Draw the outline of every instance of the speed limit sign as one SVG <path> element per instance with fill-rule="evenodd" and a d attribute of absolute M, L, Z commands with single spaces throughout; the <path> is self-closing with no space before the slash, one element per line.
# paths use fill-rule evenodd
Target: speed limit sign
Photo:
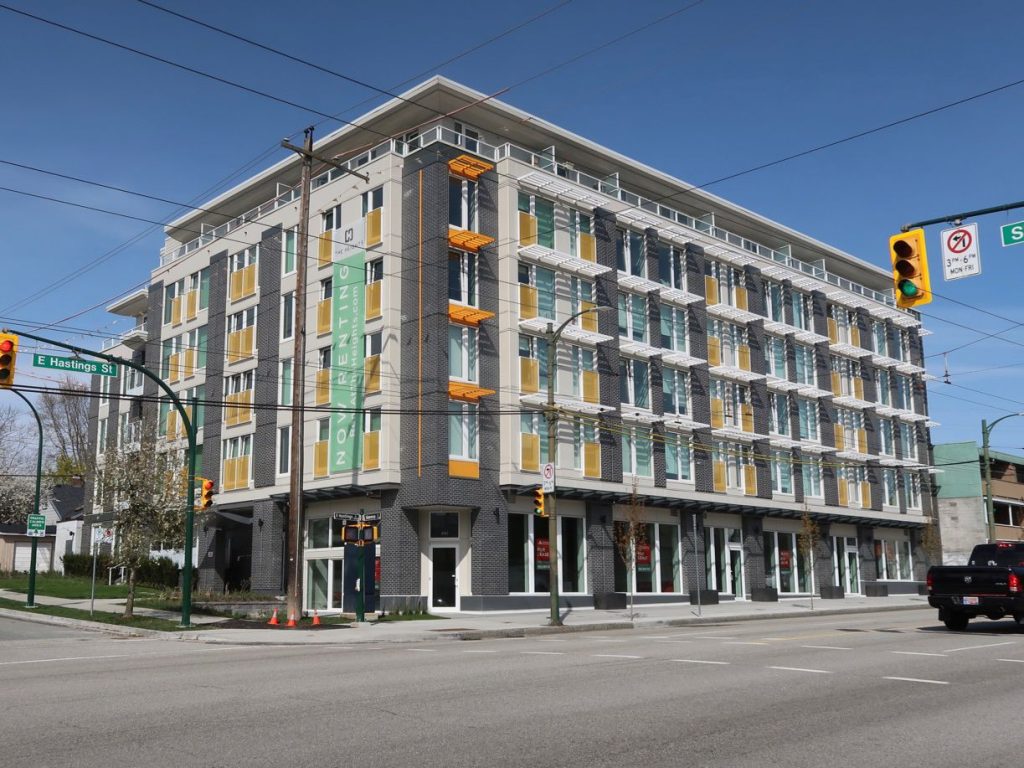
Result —
<path fill-rule="evenodd" d="M 542 490 L 546 493 L 553 493 L 555 490 L 555 467 L 554 463 L 547 463 L 542 466 Z"/>

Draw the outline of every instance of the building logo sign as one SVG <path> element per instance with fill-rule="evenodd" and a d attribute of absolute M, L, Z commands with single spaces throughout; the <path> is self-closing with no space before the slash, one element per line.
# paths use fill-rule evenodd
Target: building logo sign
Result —
<path fill-rule="evenodd" d="M 361 220 L 359 225 L 346 230 L 342 242 L 334 243 L 331 376 L 330 400 L 333 410 L 330 419 L 329 469 L 331 473 L 352 471 L 361 466 L 362 414 L 358 412 L 363 403 L 363 354 L 365 318 L 364 302 L 365 260 L 363 225 Z"/>

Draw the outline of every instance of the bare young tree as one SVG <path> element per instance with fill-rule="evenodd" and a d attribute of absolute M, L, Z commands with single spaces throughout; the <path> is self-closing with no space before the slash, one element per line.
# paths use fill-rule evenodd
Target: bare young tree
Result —
<path fill-rule="evenodd" d="M 34 512 L 35 472 L 35 458 L 38 442 L 37 425 L 27 412 L 11 404 L 0 405 L 0 524 L 26 525 L 28 513 Z M 44 476 L 40 499 L 45 499 L 49 484 Z"/>
<path fill-rule="evenodd" d="M 66 375 L 56 388 L 41 394 L 38 405 L 52 459 L 60 475 L 86 475 L 92 470 L 92 454 L 89 436 L 88 411 L 89 405 L 89 388 L 86 383 Z"/>
<path fill-rule="evenodd" d="M 812 611 L 814 606 L 814 565 L 815 551 L 820 540 L 820 529 L 818 524 L 811 516 L 809 510 L 805 507 L 801 519 L 802 526 L 801 532 L 798 536 L 798 545 L 808 562 L 810 569 L 810 603 Z"/>
<path fill-rule="evenodd" d="M 181 452 L 157 450 L 153 441 L 143 443 L 139 449 L 130 451 L 110 451 L 106 454 L 100 475 L 104 508 L 113 509 L 116 535 L 115 561 L 128 570 L 128 593 L 123 617 L 130 618 L 133 614 L 137 570 L 149 557 L 154 542 L 166 542 L 177 548 L 184 546 L 184 532 L 186 493 L 185 463 Z"/>
<path fill-rule="evenodd" d="M 625 520 L 615 521 L 613 527 L 615 548 L 626 569 L 627 575 L 634 575 L 636 571 L 638 550 L 649 545 L 646 536 L 646 524 L 643 519 L 644 504 L 637 492 L 636 484 L 634 484 Z M 634 583 L 633 588 L 629 590 L 629 617 L 631 621 L 635 618 L 634 597 L 636 590 Z"/>

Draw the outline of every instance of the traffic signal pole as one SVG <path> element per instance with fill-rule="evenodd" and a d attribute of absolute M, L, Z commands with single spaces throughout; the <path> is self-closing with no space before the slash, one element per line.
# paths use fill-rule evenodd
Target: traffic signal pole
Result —
<path fill-rule="evenodd" d="M 34 511 L 37 516 L 40 512 L 40 490 L 42 467 L 43 443 L 43 428 L 38 412 L 29 399 L 21 391 L 11 390 L 27 404 L 36 419 L 38 428 L 38 444 L 35 488 Z M 28 589 L 26 607 L 35 607 L 34 601 L 37 564 L 38 536 L 32 536 Z"/>
<path fill-rule="evenodd" d="M 11 331 L 5 328 L 4 332 L 10 332 L 42 343 L 111 362 L 133 369 L 157 384 L 174 405 L 185 426 L 188 440 L 188 451 L 187 455 L 188 475 L 186 494 L 186 512 L 184 562 L 182 585 L 182 627 L 190 627 L 192 576 L 192 538 L 194 531 L 196 433 L 195 428 L 181 400 L 163 380 L 145 367 L 123 358 L 87 349 L 22 331 Z M 192 404 L 197 401 L 192 397 Z"/>
<path fill-rule="evenodd" d="M 1024 208 L 1024 201 L 1019 201 L 1013 203 L 944 216 L 906 224 L 901 227 L 901 232 L 906 232 L 912 229 L 929 225 L 943 223 L 958 223 L 966 218 Z"/>

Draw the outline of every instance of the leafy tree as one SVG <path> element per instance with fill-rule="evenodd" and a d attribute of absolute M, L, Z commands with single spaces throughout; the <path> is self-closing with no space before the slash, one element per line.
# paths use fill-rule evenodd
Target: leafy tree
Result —
<path fill-rule="evenodd" d="M 139 568 L 148 560 L 154 543 L 165 542 L 175 548 L 183 548 L 186 498 L 186 479 L 183 452 L 158 450 L 153 441 L 144 442 L 137 450 L 127 451 L 112 450 L 106 453 L 99 477 L 104 509 L 113 509 L 116 534 L 115 561 L 128 570 L 128 594 L 123 615 L 129 619 L 133 614 L 136 579 Z"/>

